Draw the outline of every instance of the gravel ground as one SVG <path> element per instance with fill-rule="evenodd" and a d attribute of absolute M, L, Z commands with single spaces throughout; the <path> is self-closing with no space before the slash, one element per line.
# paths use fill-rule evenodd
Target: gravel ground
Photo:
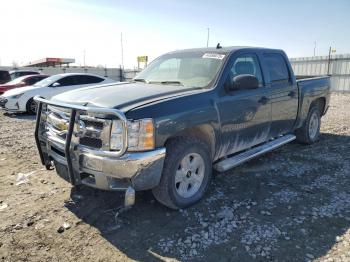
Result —
<path fill-rule="evenodd" d="M 55 171 L 47 171 L 40 165 L 33 138 L 34 117 L 0 113 L 0 257 L 3 261 L 126 261 L 132 260 L 151 261 L 165 260 L 170 261 L 183 260 L 200 261 L 350 261 L 350 95 L 339 94 L 332 97 L 330 110 L 323 119 L 321 141 L 311 146 L 305 146 L 293 143 L 214 178 L 211 188 L 203 201 L 187 210 L 172 211 L 157 203 L 150 192 L 137 192 L 137 204 L 130 210 L 115 218 L 117 208 L 123 203 L 123 194 L 100 191 L 84 187 L 79 193 L 72 191 L 70 185 L 55 175 Z"/>

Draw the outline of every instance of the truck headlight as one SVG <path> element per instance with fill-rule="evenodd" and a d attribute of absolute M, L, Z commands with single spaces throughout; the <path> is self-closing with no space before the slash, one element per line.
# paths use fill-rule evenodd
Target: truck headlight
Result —
<path fill-rule="evenodd" d="M 154 136 L 154 125 L 152 119 L 140 119 L 142 120 L 128 121 L 127 125 L 128 129 L 128 151 L 144 151 L 154 149 L 155 145 Z M 123 137 L 122 122 L 119 120 L 114 120 L 112 126 L 110 141 L 110 150 L 120 150 L 123 145 Z"/>

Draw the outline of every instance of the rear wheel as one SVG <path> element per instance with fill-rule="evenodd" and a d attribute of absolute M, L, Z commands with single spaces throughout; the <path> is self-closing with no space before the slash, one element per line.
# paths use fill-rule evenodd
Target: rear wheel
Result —
<path fill-rule="evenodd" d="M 297 141 L 298 141 L 305 144 L 311 144 L 319 140 L 320 134 L 320 130 L 321 120 L 319 107 L 318 107 L 316 103 L 315 105 L 311 106 L 306 120 L 303 126 L 299 129 L 296 132 Z"/>
<path fill-rule="evenodd" d="M 152 191 L 156 199 L 163 204 L 171 208 L 175 209 L 188 207 L 201 199 L 204 195 L 209 185 L 212 173 L 212 164 L 208 147 L 204 142 L 194 138 L 179 137 L 170 141 L 167 146 L 167 155 L 165 160 L 160 184 L 155 188 Z"/>
<path fill-rule="evenodd" d="M 28 100 L 26 107 L 27 113 L 32 114 L 36 114 L 37 109 L 37 105 L 36 100 L 35 102 L 33 98 L 32 98 Z"/>

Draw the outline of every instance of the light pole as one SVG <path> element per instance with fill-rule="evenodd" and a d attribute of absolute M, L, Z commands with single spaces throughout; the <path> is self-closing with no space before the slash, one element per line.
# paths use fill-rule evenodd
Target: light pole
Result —
<path fill-rule="evenodd" d="M 86 52 L 84 48 L 83 53 L 83 59 L 84 69 L 86 66 L 86 60 L 85 62 Z"/>
<path fill-rule="evenodd" d="M 122 31 L 121 34 L 121 64 L 122 68 L 124 68 L 123 59 L 123 40 Z"/>
<path fill-rule="evenodd" d="M 316 52 L 316 46 L 317 42 L 315 40 L 314 42 L 314 49 L 313 56 L 315 56 Z"/>
<path fill-rule="evenodd" d="M 331 58 L 331 54 L 336 52 L 336 49 L 332 49 L 331 45 L 329 48 L 328 60 L 327 75 L 330 75 L 330 70 Z"/>
<path fill-rule="evenodd" d="M 209 36 L 210 30 L 211 29 L 207 28 L 207 48 L 209 44 Z"/>
<path fill-rule="evenodd" d="M 330 46 L 329 49 L 328 60 L 327 75 L 329 75 L 330 69 L 330 64 L 331 56 L 331 52 L 332 48 Z"/>

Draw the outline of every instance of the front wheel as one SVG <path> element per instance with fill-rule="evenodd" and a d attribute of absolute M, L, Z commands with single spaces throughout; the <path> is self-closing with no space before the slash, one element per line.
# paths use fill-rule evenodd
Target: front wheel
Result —
<path fill-rule="evenodd" d="M 27 103 L 26 106 L 27 113 L 32 114 L 36 114 L 37 110 L 37 105 L 36 101 L 32 98 L 30 98 Z"/>
<path fill-rule="evenodd" d="M 310 109 L 306 120 L 303 126 L 299 129 L 296 132 L 297 141 L 298 141 L 305 144 L 311 144 L 315 142 L 319 139 L 320 135 L 320 130 L 321 120 L 319 106 L 315 105 L 310 108 Z"/>
<path fill-rule="evenodd" d="M 153 194 L 158 201 L 172 209 L 185 208 L 199 201 L 204 195 L 210 182 L 212 173 L 212 163 L 208 147 L 205 143 L 197 139 L 193 138 L 180 137 L 172 140 L 167 144 L 167 155 L 165 159 L 161 180 L 159 185 L 152 190 Z"/>

